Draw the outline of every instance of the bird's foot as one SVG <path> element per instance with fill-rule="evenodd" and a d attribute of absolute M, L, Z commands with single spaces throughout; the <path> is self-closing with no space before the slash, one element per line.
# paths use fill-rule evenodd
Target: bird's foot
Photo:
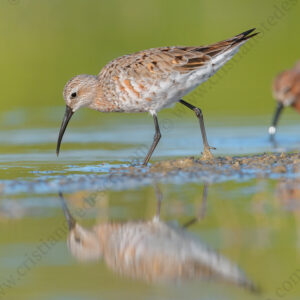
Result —
<path fill-rule="evenodd" d="M 209 147 L 204 147 L 204 150 L 200 159 L 203 160 L 213 160 L 214 158 L 214 157 L 210 150 L 212 149 L 213 150 L 217 149 L 214 147 L 207 146 Z"/>

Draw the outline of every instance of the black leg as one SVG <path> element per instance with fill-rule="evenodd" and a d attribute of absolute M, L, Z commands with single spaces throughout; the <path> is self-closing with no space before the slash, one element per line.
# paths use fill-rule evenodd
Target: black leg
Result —
<path fill-rule="evenodd" d="M 271 138 L 275 135 L 278 122 L 280 116 L 284 108 L 284 105 L 280 102 L 278 102 L 274 115 L 272 122 L 272 124 L 269 128 L 269 134 Z"/>
<path fill-rule="evenodd" d="M 203 140 L 204 150 L 202 158 L 205 159 L 212 159 L 213 157 L 213 156 L 210 151 L 210 149 L 215 149 L 214 147 L 210 147 L 208 143 L 207 138 L 204 122 L 203 115 L 201 109 L 196 107 L 181 99 L 179 102 L 190 109 L 194 111 L 196 115 L 199 120 L 202 137 Z"/>
<path fill-rule="evenodd" d="M 152 154 L 156 147 L 161 137 L 161 135 L 158 122 L 157 116 L 154 114 L 153 116 L 155 128 L 155 133 L 153 142 L 149 151 L 145 158 L 143 165 L 146 166 L 148 163 L 152 155 Z"/>

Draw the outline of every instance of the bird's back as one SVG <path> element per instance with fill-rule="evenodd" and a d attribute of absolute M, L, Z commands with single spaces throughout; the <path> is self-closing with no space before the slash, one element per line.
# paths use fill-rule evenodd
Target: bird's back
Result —
<path fill-rule="evenodd" d="M 249 35 L 253 30 L 250 30 L 230 39 L 206 46 L 192 47 L 179 46 L 155 48 L 142 51 L 133 54 L 120 57 L 107 64 L 101 71 L 98 76 L 102 88 L 103 96 L 114 105 L 115 110 L 133 112 L 151 111 L 156 112 L 163 108 L 171 105 L 210 77 L 230 59 L 238 50 L 241 45 L 255 34 Z"/>
<path fill-rule="evenodd" d="M 130 222 L 122 225 L 118 224 L 113 225 L 109 224 L 103 225 L 98 228 L 98 233 L 102 236 L 101 239 L 104 243 L 103 252 L 103 256 L 109 267 L 122 274 L 133 277 L 149 281 L 172 280 L 203 279 L 215 278 L 241 285 L 250 286 L 251 284 L 237 266 L 208 247 L 196 237 L 190 234 L 183 229 L 171 226 L 159 221 L 151 221 L 138 223 Z"/>

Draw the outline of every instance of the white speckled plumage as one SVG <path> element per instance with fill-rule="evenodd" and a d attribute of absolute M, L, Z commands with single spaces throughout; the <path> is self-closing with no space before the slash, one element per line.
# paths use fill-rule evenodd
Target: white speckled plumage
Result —
<path fill-rule="evenodd" d="M 254 286 L 237 265 L 212 249 L 194 235 L 190 233 L 185 229 L 177 226 L 173 226 L 160 221 L 158 215 L 150 221 L 142 221 L 118 223 L 105 223 L 99 224 L 88 230 L 79 225 L 71 215 L 62 197 L 63 203 L 64 211 L 70 230 L 68 237 L 68 246 L 72 255 L 80 261 L 93 261 L 103 259 L 109 268 L 122 275 L 151 282 L 173 281 L 186 280 L 202 280 L 215 279 L 243 286 L 252 290 L 256 290 Z"/>
<path fill-rule="evenodd" d="M 212 159 L 211 148 L 208 144 L 201 110 L 186 102 L 182 98 L 217 72 L 239 49 L 246 41 L 257 34 L 251 29 L 232 38 L 207 46 L 192 47 L 180 46 L 153 48 L 117 58 L 106 65 L 97 76 L 89 75 L 78 75 L 69 80 L 64 89 L 64 98 L 67 106 L 57 145 L 57 155 L 59 152 L 60 144 L 66 127 L 73 113 L 83 106 L 102 112 L 148 112 L 153 115 L 156 133 L 151 147 L 144 161 L 144 166 L 147 164 L 161 136 L 157 118 L 157 112 L 178 102 L 193 110 L 199 120 L 204 147 L 203 159 Z"/>
<path fill-rule="evenodd" d="M 211 77 L 218 70 L 229 60 L 231 59 L 241 46 L 244 43 L 255 34 L 249 35 L 250 31 L 236 36 L 232 38 L 209 46 L 191 47 L 180 46 L 156 48 L 146 50 L 117 58 L 106 65 L 97 76 L 85 75 L 80 75 L 73 78 L 68 82 L 64 90 L 64 97 L 67 103 L 74 111 L 83 106 L 88 106 L 93 109 L 105 112 L 111 111 L 132 112 L 157 112 L 176 103 L 184 96 Z M 91 89 L 89 101 L 81 101 L 81 98 Z M 76 91 L 78 97 L 74 100 L 70 95 Z M 80 83 L 84 81 L 83 85 Z"/>

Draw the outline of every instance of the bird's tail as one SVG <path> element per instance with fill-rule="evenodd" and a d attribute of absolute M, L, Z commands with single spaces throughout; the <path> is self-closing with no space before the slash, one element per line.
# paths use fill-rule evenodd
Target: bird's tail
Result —
<path fill-rule="evenodd" d="M 251 33 L 256 29 L 254 28 L 249 30 L 235 36 L 231 38 L 209 45 L 200 47 L 195 49 L 196 51 L 200 51 L 205 54 L 210 56 L 212 59 L 217 58 L 223 53 L 227 52 L 236 52 L 241 45 L 251 38 L 257 35 L 258 33 L 259 32 Z"/>
<path fill-rule="evenodd" d="M 249 30 L 235 36 L 229 39 L 224 40 L 215 44 L 211 45 L 209 47 L 205 47 L 209 49 L 205 54 L 209 55 L 212 59 L 214 66 L 214 70 L 216 71 L 219 69 L 237 53 L 240 47 L 241 46 L 248 40 L 258 34 L 258 32 L 252 33 L 255 29 L 255 28 Z"/>
<path fill-rule="evenodd" d="M 253 29 L 248 30 L 240 34 L 239 34 L 232 38 L 226 41 L 231 42 L 232 47 L 244 42 L 257 35 L 260 32 L 251 33 L 257 28 L 253 28 Z"/>

